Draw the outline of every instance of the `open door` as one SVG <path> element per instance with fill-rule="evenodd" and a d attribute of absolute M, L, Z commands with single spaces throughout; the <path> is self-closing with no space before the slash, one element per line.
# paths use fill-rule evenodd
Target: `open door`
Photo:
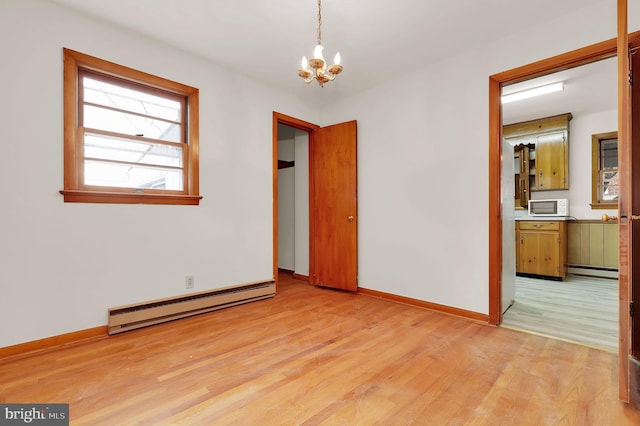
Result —
<path fill-rule="evenodd" d="M 619 385 L 620 399 L 630 402 L 634 405 L 640 406 L 640 324 L 637 309 L 640 292 L 640 215 L 640 154 L 640 83 L 640 54 L 636 43 L 630 43 L 627 26 L 627 0 L 618 0 L 618 22 L 619 134 L 618 138 L 619 150 L 619 182 L 620 186 L 619 209 L 620 297 L 620 306 Z"/>
<path fill-rule="evenodd" d="M 620 309 L 624 312 L 626 318 L 624 331 L 622 317 L 620 321 L 621 328 L 620 332 L 626 332 L 630 339 L 625 349 L 624 358 L 628 359 L 629 375 L 629 401 L 640 407 L 640 319 L 638 313 L 640 294 L 640 219 L 637 215 L 640 214 L 640 195 L 637 190 L 640 186 L 640 84 L 638 84 L 640 77 L 640 53 L 637 49 L 630 53 L 630 70 L 631 80 L 637 82 L 631 86 L 629 136 L 629 145 L 631 150 L 630 181 L 629 189 L 625 193 L 631 194 L 630 210 L 626 222 L 629 229 L 624 231 L 631 234 L 628 243 L 628 258 L 627 262 L 630 266 L 628 290 L 627 289 L 629 310 L 623 308 L 628 304 L 622 305 L 622 296 Z M 622 217 L 624 210 L 620 210 L 620 217 Z M 620 232 L 624 232 L 621 226 Z"/>
<path fill-rule="evenodd" d="M 503 199 L 502 212 L 502 276 L 501 299 L 501 306 L 500 313 L 504 314 L 507 309 L 514 303 L 516 295 L 516 262 L 515 255 L 516 251 L 515 228 L 515 192 L 514 177 L 515 173 L 514 158 L 514 147 L 504 138 L 502 152 L 502 195 Z"/>
<path fill-rule="evenodd" d="M 630 107 L 630 94 L 627 75 L 629 68 L 628 47 L 627 0 L 618 0 L 617 4 L 618 24 L 617 46 L 618 68 L 618 147 L 619 159 L 618 163 L 619 191 L 618 211 L 619 215 L 618 225 L 619 231 L 619 353 L 618 360 L 619 372 L 619 397 L 622 401 L 629 402 L 629 392 L 630 328 L 629 313 L 626 308 L 629 301 L 629 292 L 631 276 L 631 266 L 632 254 L 630 244 L 630 229 L 627 212 L 631 210 L 632 195 L 631 186 L 631 162 L 629 156 L 631 152 L 630 137 L 630 121 L 629 117 Z"/>
<path fill-rule="evenodd" d="M 309 280 L 311 284 L 356 292 L 357 288 L 357 172 L 357 129 L 356 120 L 316 129 L 311 132 L 309 153 L 310 169 L 310 272 Z"/>

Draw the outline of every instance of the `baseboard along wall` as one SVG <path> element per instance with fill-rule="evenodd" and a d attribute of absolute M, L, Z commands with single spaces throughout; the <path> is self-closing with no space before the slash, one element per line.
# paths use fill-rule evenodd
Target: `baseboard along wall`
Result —
<path fill-rule="evenodd" d="M 475 321 L 487 323 L 489 320 L 489 315 L 476 312 L 448 306 L 397 295 L 359 287 L 357 293 L 408 305 L 419 307 L 438 312 L 465 318 Z"/>
<path fill-rule="evenodd" d="M 55 349 L 60 347 L 79 343 L 100 338 L 104 338 L 108 337 L 108 330 L 106 325 L 49 337 L 6 347 L 0 348 L 0 362 L 6 358 L 12 358 L 30 355 L 37 352 L 45 351 Z"/>

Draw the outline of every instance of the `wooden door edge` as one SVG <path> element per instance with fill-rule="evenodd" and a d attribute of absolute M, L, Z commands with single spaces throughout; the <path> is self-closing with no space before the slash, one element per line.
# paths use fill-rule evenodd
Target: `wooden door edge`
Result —
<path fill-rule="evenodd" d="M 627 0 L 617 0 L 617 33 L 618 85 L 618 123 L 619 181 L 631 183 L 629 155 L 631 151 L 630 144 L 630 98 L 628 80 L 629 60 L 628 53 L 629 49 Z M 631 274 L 631 268 L 632 262 L 629 256 L 621 256 L 619 251 L 619 351 L 618 355 L 619 399 L 625 402 L 630 402 L 629 382 L 630 366 L 630 339 L 629 335 L 630 321 L 628 307 L 630 298 Z M 618 216 L 630 215 L 632 206 L 630 202 L 632 194 L 630 184 L 626 184 L 625 192 L 620 192 Z M 630 250 L 631 237 L 630 233 L 631 229 L 629 222 L 624 223 L 621 221 L 619 225 L 619 246 L 626 245 Z"/>

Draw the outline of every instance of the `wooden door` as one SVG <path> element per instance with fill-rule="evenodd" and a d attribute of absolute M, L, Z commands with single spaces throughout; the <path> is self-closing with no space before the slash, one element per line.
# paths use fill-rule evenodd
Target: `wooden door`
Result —
<path fill-rule="evenodd" d="M 310 284 L 357 292 L 357 149 L 357 129 L 356 120 L 344 123 L 318 128 L 312 132 L 309 152 L 310 160 L 310 276 Z"/>
<path fill-rule="evenodd" d="M 625 348 L 629 371 L 629 384 L 630 389 L 629 400 L 640 407 L 640 323 L 639 319 L 640 303 L 640 221 L 638 216 L 640 213 L 640 167 L 640 51 L 634 50 L 629 57 L 630 68 L 631 72 L 630 103 L 629 141 L 626 145 L 630 151 L 626 153 L 619 151 L 619 155 L 629 157 L 631 162 L 627 166 L 629 177 L 628 188 L 624 189 L 621 179 L 621 196 L 626 195 L 631 199 L 626 203 L 621 201 L 619 213 L 620 221 L 620 252 L 622 264 L 622 257 L 625 253 L 622 239 L 622 232 L 629 233 L 628 244 L 628 258 L 625 262 L 629 269 L 629 284 L 624 296 L 628 296 L 628 302 L 623 305 L 621 300 L 620 310 L 625 312 L 626 321 L 622 330 L 623 325 L 621 320 L 621 332 L 628 332 L 629 341 Z M 621 161 L 618 167 L 622 168 L 625 162 Z M 629 228 L 626 232 L 624 228 Z"/>
<path fill-rule="evenodd" d="M 539 259 L 538 266 L 538 274 L 548 276 L 557 276 L 559 273 L 559 262 L 560 254 L 558 236 L 558 232 L 540 232 L 538 236 L 538 244 L 539 250 L 538 255 Z"/>
<path fill-rule="evenodd" d="M 640 51 L 635 50 L 631 56 L 632 79 L 636 79 L 631 90 L 631 129 L 632 163 L 631 171 L 632 175 L 632 180 L 631 184 L 632 188 L 640 188 L 640 71 Z M 638 219 L 631 221 L 632 233 L 632 249 L 634 254 L 632 257 L 632 276 L 630 298 L 637 314 L 640 310 L 640 222 Z M 631 340 L 630 344 L 632 356 L 635 358 L 635 362 L 639 362 L 640 358 L 640 315 L 635 315 L 631 317 Z M 636 215 L 640 215 L 640 195 L 636 190 L 631 192 L 633 197 L 632 206 L 632 212 Z"/>
<path fill-rule="evenodd" d="M 519 260 L 520 268 L 519 272 L 530 274 L 549 276 L 557 276 L 559 273 L 559 261 L 560 255 L 559 251 L 558 232 L 529 231 L 520 230 L 520 239 Z"/>
<path fill-rule="evenodd" d="M 536 168 L 538 183 L 538 190 L 553 189 L 568 189 L 568 183 L 566 177 L 566 154 L 567 148 L 565 132 L 557 132 L 539 136 L 536 142 Z"/>
<path fill-rule="evenodd" d="M 634 272 L 640 279 L 640 270 L 634 267 L 634 250 L 636 258 L 640 255 L 640 251 L 635 251 L 632 242 L 632 227 L 630 218 L 636 203 L 640 202 L 640 197 L 633 197 L 633 186 L 635 181 L 640 179 L 640 173 L 632 173 L 634 163 L 638 164 L 635 157 L 640 153 L 640 149 L 634 151 L 633 146 L 640 141 L 632 139 L 631 130 L 631 115 L 633 110 L 638 111 L 637 107 L 633 109 L 629 79 L 630 62 L 629 58 L 628 15 L 626 0 L 618 0 L 618 27 L 617 48 L 618 70 L 618 108 L 619 202 L 619 219 L 618 223 L 619 237 L 619 352 L 618 356 L 619 396 L 621 400 L 628 402 L 636 399 L 630 392 L 630 385 L 634 376 L 631 349 L 631 317 L 629 313 L 629 305 Z"/>
<path fill-rule="evenodd" d="M 539 232 L 535 231 L 520 230 L 519 234 L 520 238 L 519 243 L 519 272 L 530 274 L 538 274 L 539 252 Z"/>

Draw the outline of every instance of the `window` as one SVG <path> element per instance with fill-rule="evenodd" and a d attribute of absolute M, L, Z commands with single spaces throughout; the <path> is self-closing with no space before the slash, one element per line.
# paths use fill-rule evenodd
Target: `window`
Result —
<path fill-rule="evenodd" d="M 596 209 L 601 208 L 617 209 L 619 193 L 618 170 L 618 145 L 617 132 L 608 132 L 610 133 L 594 134 L 592 138 L 592 208 Z"/>
<path fill-rule="evenodd" d="M 63 193 L 65 202 L 169 204 L 199 205 L 198 110 L 198 89 L 167 80 L 64 48 L 64 120 L 65 172 Z"/>

